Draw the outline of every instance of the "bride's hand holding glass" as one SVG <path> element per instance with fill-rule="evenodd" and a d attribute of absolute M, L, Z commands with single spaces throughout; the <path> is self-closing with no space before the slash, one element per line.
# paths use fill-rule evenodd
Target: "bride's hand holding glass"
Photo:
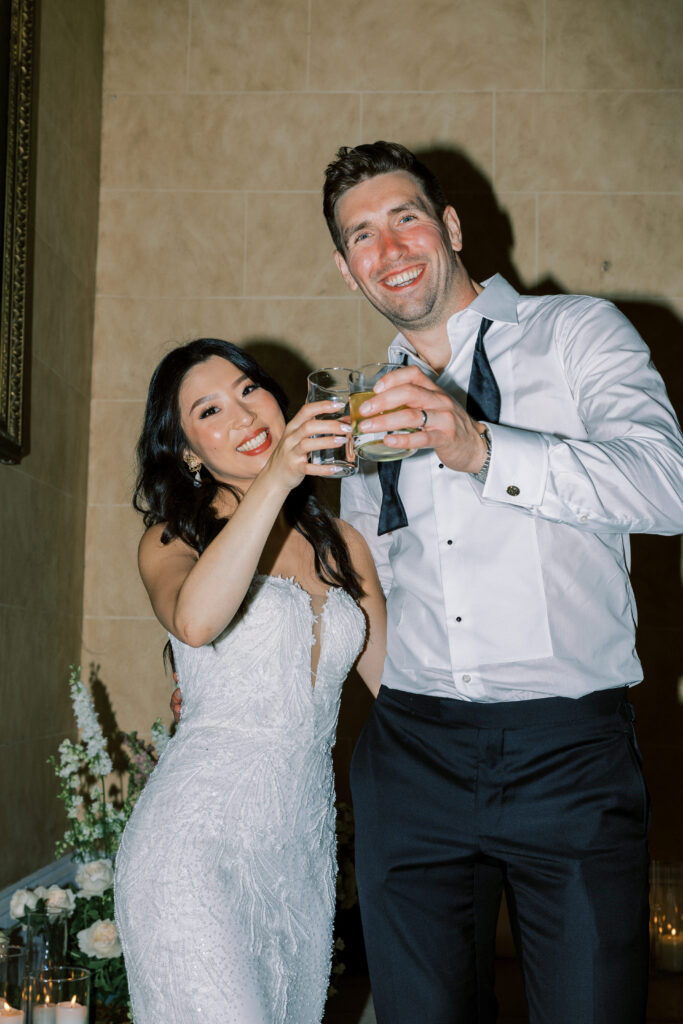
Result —
<path fill-rule="evenodd" d="M 283 433 L 265 470 L 272 474 L 289 490 L 299 485 L 306 475 L 332 478 L 340 476 L 336 464 L 320 463 L 309 460 L 310 454 L 324 450 L 336 449 L 343 451 L 348 442 L 351 431 L 351 424 L 335 417 L 346 407 L 344 401 L 324 400 L 313 402 L 307 402 L 286 425 Z"/>

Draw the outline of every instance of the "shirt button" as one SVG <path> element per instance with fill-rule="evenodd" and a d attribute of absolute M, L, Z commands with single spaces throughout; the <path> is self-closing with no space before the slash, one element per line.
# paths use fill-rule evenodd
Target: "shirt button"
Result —
<path fill-rule="evenodd" d="M 507 487 L 507 494 L 511 496 L 518 496 L 520 493 L 520 488 L 515 485 L 511 485 Z"/>
<path fill-rule="evenodd" d="M 453 542 L 452 539 L 448 539 L 447 542 L 448 545 L 452 545 Z"/>
<path fill-rule="evenodd" d="M 460 616 L 456 616 L 455 621 L 459 623 L 463 620 L 461 618 Z"/>
<path fill-rule="evenodd" d="M 579 515 L 579 521 L 583 523 L 584 523 L 588 521 L 588 516 L 584 514 L 583 513 L 580 517 Z"/>
<path fill-rule="evenodd" d="M 444 468 L 444 464 L 443 463 L 439 463 L 438 466 L 439 469 L 443 469 Z"/>
<path fill-rule="evenodd" d="M 468 674 L 463 674 L 462 679 L 463 682 L 468 683 L 471 681 L 471 676 Z"/>

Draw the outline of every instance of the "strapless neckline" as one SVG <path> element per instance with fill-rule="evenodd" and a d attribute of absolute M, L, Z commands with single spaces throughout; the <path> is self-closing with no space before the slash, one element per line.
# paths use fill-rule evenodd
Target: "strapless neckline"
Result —
<path fill-rule="evenodd" d="M 311 688 L 314 692 L 316 688 L 318 670 L 323 651 L 322 624 L 330 600 L 337 594 L 345 596 L 355 605 L 357 604 L 343 588 L 329 585 L 324 594 L 315 595 L 306 590 L 293 576 L 289 577 L 280 574 L 256 573 L 252 582 L 263 580 L 272 583 L 284 583 L 292 587 L 307 599 L 312 619 L 312 648 L 317 648 L 317 659 L 311 661 Z M 314 598 L 322 598 L 322 602 L 316 611 Z"/>

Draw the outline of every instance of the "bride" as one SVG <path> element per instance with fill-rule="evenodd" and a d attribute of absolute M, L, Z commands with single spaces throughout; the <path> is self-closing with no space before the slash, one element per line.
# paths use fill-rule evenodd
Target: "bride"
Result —
<path fill-rule="evenodd" d="M 307 461 L 310 451 L 331 445 L 315 417 L 336 409 L 329 401 L 306 405 L 286 424 L 283 391 L 246 352 L 227 342 L 203 338 L 170 351 L 152 376 L 138 452 L 139 473 L 134 502 L 148 527 L 139 546 L 139 568 L 156 617 L 169 633 L 173 658 L 183 686 L 183 719 L 132 813 L 117 856 L 115 890 L 117 926 L 121 937 L 136 1024 L 321 1024 L 331 957 L 335 878 L 334 792 L 331 757 L 343 680 L 354 663 L 372 692 L 377 693 L 384 657 L 385 631 L 384 601 L 369 550 L 354 529 L 335 519 L 313 497 L 306 477 L 330 472 Z M 347 441 L 342 422 L 329 419 L 324 426 L 340 445 Z"/>

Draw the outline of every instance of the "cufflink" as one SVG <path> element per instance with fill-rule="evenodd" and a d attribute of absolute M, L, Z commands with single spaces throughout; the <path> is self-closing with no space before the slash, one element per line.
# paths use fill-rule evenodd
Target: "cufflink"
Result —
<path fill-rule="evenodd" d="M 515 485 L 511 485 L 507 487 L 507 494 L 511 496 L 518 496 L 520 493 L 520 488 Z"/>

